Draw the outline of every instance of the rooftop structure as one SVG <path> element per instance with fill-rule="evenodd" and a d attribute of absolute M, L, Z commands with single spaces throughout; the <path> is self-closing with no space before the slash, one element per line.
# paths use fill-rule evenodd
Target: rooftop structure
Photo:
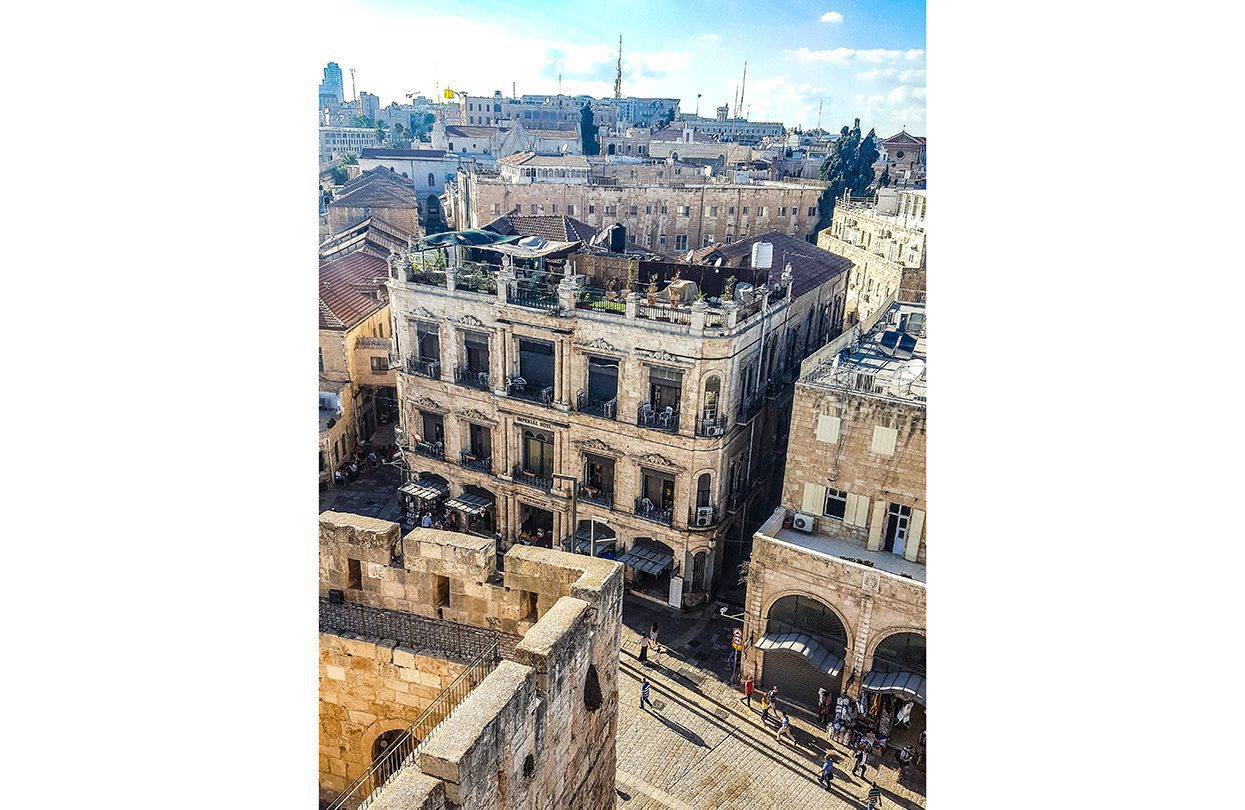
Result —
<path fill-rule="evenodd" d="M 573 184 L 586 184 L 589 180 L 591 170 L 587 159 L 581 155 L 562 154 L 550 155 L 524 151 L 505 156 L 498 160 L 499 175 L 504 181 L 512 183 L 536 183 L 553 182 Z"/>
<path fill-rule="evenodd" d="M 801 382 L 814 387 L 866 396 L 903 400 L 922 408 L 926 399 L 926 327 L 925 304 L 895 302 L 879 310 L 871 328 L 859 333 L 858 337 L 827 358 L 817 356 L 818 362 L 802 375 Z"/>
<path fill-rule="evenodd" d="M 566 215 L 523 215 L 512 212 L 501 216 L 494 220 L 483 225 L 483 229 L 507 236 L 518 236 L 522 237 L 535 236 L 554 241 L 577 241 L 590 242 L 599 234 L 596 229 L 577 219 Z"/>

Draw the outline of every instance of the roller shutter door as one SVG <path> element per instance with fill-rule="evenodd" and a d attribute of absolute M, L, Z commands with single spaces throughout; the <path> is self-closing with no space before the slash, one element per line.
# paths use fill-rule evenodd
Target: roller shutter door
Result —
<path fill-rule="evenodd" d="M 764 654 L 761 682 L 766 692 L 772 686 L 777 685 L 779 689 L 779 708 L 783 708 L 783 700 L 799 705 L 816 714 L 818 687 L 825 687 L 831 694 L 832 698 L 837 698 L 842 676 L 832 677 L 812 667 L 802 655 L 785 650 L 768 650 Z"/>

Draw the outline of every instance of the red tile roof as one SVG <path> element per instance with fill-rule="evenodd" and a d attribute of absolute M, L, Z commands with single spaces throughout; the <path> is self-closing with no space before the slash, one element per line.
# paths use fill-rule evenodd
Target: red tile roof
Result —
<path fill-rule="evenodd" d="M 388 277 L 388 266 L 385 260 L 363 251 L 357 251 L 346 256 L 321 263 L 319 281 L 319 325 L 321 329 L 348 329 L 386 305 L 389 299 L 385 283 Z"/>

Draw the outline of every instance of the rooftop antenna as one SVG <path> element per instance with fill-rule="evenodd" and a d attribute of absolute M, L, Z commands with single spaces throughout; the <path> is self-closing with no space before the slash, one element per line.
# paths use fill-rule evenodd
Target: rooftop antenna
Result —
<path fill-rule="evenodd" d="M 619 40 L 619 47 L 614 88 L 614 99 L 621 99 L 621 86 L 622 76 L 621 72 L 622 68 L 621 58 L 622 54 L 622 36 L 620 33 Z"/>

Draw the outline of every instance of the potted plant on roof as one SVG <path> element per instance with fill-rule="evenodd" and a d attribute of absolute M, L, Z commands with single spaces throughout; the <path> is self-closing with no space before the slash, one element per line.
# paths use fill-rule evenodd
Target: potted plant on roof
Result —
<path fill-rule="evenodd" d="M 668 284 L 669 304 L 673 307 L 678 307 L 681 302 L 682 295 L 679 287 L 674 284 L 680 279 L 679 271 L 675 270 Z"/>
<path fill-rule="evenodd" d="M 650 280 L 647 286 L 647 299 L 649 304 L 653 306 L 656 302 L 657 284 L 657 274 L 650 275 Z"/>
<path fill-rule="evenodd" d="M 614 301 L 617 297 L 617 293 L 615 289 L 617 285 L 617 278 L 611 277 L 605 281 L 605 298 L 609 301 Z"/>
<path fill-rule="evenodd" d="M 733 293 L 736 280 L 735 276 L 732 275 L 726 279 L 723 285 L 722 294 L 721 296 L 724 303 L 733 300 Z"/>
<path fill-rule="evenodd" d="M 637 290 L 637 280 L 638 272 L 636 263 L 629 263 L 625 292 L 629 293 Z"/>

